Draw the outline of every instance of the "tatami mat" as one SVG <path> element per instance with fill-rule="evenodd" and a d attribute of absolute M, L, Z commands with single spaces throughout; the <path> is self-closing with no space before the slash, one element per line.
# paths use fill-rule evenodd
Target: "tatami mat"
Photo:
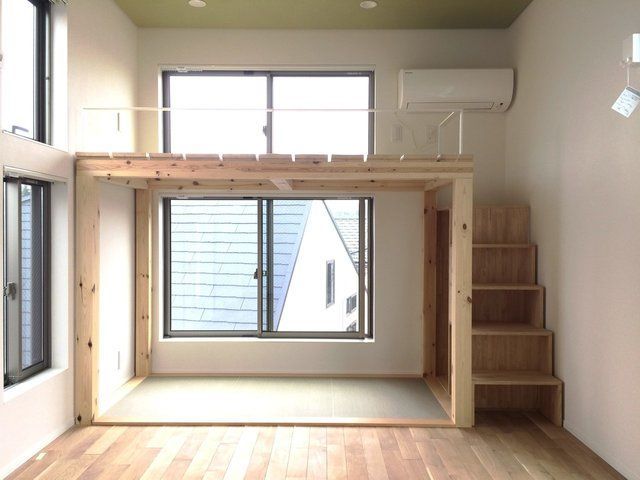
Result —
<path fill-rule="evenodd" d="M 270 423 L 298 421 L 320 421 L 324 419 L 355 419 L 446 420 L 448 416 L 423 380 L 418 378 L 345 378 L 221 377 L 148 377 L 129 393 L 105 412 L 98 420 L 118 421 L 142 423 L 237 422 L 241 421 L 254 422 L 266 421 Z"/>

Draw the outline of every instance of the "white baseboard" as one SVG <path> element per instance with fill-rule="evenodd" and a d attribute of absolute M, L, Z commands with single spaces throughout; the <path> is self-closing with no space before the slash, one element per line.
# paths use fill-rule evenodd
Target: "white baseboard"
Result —
<path fill-rule="evenodd" d="M 74 425 L 73 419 L 70 419 L 69 425 L 56 430 L 40 440 L 31 448 L 29 450 L 18 456 L 9 464 L 4 466 L 0 466 L 0 480 L 5 478 L 38 453 L 46 446 L 65 432 Z"/>

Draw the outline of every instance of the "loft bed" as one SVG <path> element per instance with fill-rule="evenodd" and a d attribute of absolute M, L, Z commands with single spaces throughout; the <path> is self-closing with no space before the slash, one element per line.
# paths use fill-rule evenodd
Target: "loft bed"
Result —
<path fill-rule="evenodd" d="M 450 292 L 448 305 L 451 340 L 450 354 L 451 374 L 450 400 L 446 400 L 452 425 L 466 428 L 473 424 L 473 392 L 471 370 L 472 227 L 473 211 L 473 158 L 468 155 L 421 156 L 417 155 L 243 155 L 136 153 L 76 153 L 76 323 L 75 416 L 79 424 L 88 425 L 94 422 L 98 406 L 99 290 L 99 208 L 99 189 L 102 181 L 135 188 L 136 208 L 136 280 L 135 371 L 137 378 L 151 375 L 152 287 L 152 242 L 151 238 L 152 192 L 158 190 L 243 192 L 272 191 L 309 193 L 327 191 L 344 193 L 386 191 L 424 191 L 424 221 L 423 374 L 430 385 L 436 385 L 436 284 L 437 190 L 452 186 L 449 277 Z"/>

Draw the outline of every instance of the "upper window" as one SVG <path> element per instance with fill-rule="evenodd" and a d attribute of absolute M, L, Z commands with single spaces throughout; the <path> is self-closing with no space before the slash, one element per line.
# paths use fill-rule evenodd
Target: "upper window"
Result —
<path fill-rule="evenodd" d="M 48 135 L 49 101 L 49 25 L 50 0 L 3 0 L 0 29 L 3 49 L 0 109 L 3 130 L 45 143 L 49 141 Z"/>
<path fill-rule="evenodd" d="M 166 152 L 191 153 L 267 153 L 358 154 L 373 153 L 373 114 L 366 111 L 373 108 L 373 72 L 336 72 L 209 71 L 191 72 L 164 71 L 163 76 L 164 106 L 173 109 L 164 113 L 164 148 Z"/>
<path fill-rule="evenodd" d="M 165 278 L 165 336 L 237 336 L 340 337 L 363 338 L 370 335 L 371 327 L 369 250 L 371 242 L 367 225 L 370 221 L 371 199 L 285 198 L 166 198 L 164 202 Z M 357 305 L 347 311 L 338 307 L 356 294 L 368 304 L 360 310 Z M 329 302 L 337 307 L 327 308 Z"/>
<path fill-rule="evenodd" d="M 30 179 L 4 178 L 4 185 L 4 312 L 4 386 L 11 386 L 50 366 L 50 344 L 49 253 L 50 249 L 49 208 L 50 184 Z"/>

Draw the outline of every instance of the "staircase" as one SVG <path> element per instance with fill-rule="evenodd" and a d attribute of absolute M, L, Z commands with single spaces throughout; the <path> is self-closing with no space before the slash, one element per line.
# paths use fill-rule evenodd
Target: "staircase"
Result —
<path fill-rule="evenodd" d="M 479 206 L 474 209 L 473 261 L 472 356 L 475 409 L 538 410 L 556 425 L 563 425 L 563 383 L 553 375 L 553 332 L 544 328 L 544 287 L 538 285 L 536 268 L 537 254 L 536 246 L 530 243 L 530 212 L 527 206 Z"/>

